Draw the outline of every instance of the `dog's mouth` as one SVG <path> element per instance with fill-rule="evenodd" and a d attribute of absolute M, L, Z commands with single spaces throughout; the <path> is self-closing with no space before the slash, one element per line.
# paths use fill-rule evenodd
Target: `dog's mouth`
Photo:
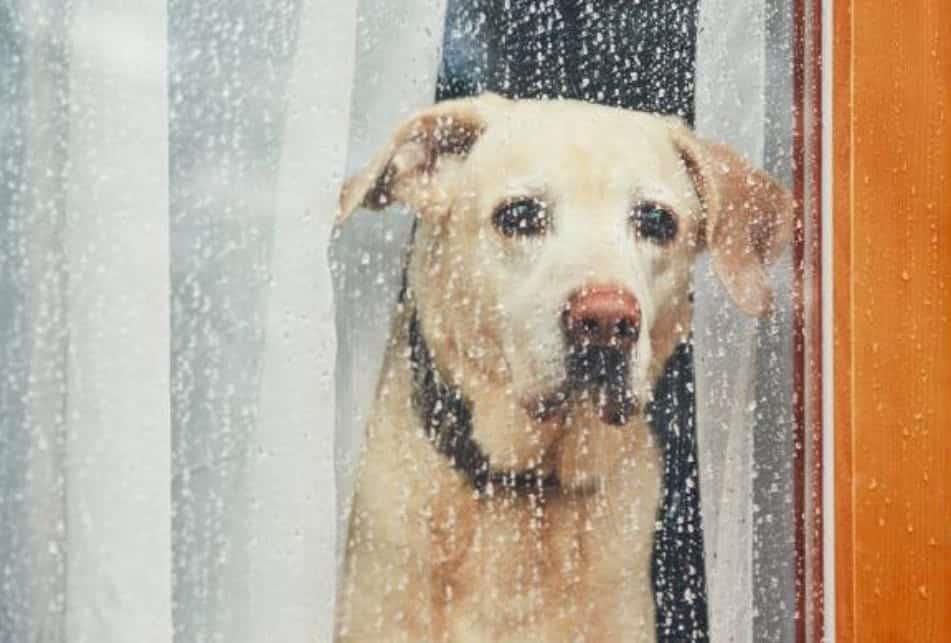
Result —
<path fill-rule="evenodd" d="M 552 391 L 535 399 L 529 406 L 529 412 L 536 421 L 543 422 L 565 417 L 572 404 L 588 402 L 593 405 L 601 421 L 612 426 L 624 426 L 639 410 L 638 400 L 630 388 L 630 359 L 628 353 L 612 346 L 571 346 L 566 353 L 566 377 L 564 383 Z"/>

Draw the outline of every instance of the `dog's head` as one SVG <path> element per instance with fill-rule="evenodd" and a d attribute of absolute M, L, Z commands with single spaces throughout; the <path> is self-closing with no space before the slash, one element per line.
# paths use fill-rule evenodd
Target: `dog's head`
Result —
<path fill-rule="evenodd" d="M 494 391 L 486 399 L 497 406 L 509 399 L 529 428 L 566 415 L 574 405 L 589 405 L 605 425 L 624 425 L 648 399 L 666 360 L 690 329 L 690 266 L 700 252 L 710 251 L 714 269 L 738 307 L 755 316 L 769 312 L 771 297 L 764 266 L 779 254 L 792 235 L 793 201 L 774 181 L 725 147 L 702 141 L 676 119 L 570 101 L 511 101 L 490 94 L 478 98 L 440 103 L 406 122 L 364 171 L 347 182 L 341 196 L 341 219 L 360 207 L 379 209 L 396 201 L 416 210 L 420 223 L 408 276 L 426 338 L 438 366 L 478 402 L 482 388 Z M 476 437 L 493 452 L 503 450 L 511 461 L 536 458 L 547 441 L 536 436 L 525 441 L 525 450 L 508 446 L 519 441 L 496 421 L 491 429 L 477 428 Z"/>

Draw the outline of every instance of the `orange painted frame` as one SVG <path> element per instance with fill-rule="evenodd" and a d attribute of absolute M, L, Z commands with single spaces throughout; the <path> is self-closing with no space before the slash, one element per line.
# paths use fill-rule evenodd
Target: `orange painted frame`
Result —
<path fill-rule="evenodd" d="M 879 0 L 838 0 L 834 5 L 833 113 L 833 181 L 834 357 L 836 629 L 838 641 L 950 641 L 951 634 L 951 323 L 951 39 L 951 17 L 944 0 L 894 2 Z"/>

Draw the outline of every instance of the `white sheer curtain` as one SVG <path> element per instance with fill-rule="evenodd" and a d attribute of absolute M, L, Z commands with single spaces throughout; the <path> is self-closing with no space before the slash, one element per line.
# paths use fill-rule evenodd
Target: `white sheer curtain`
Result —
<path fill-rule="evenodd" d="M 777 309 L 771 320 L 755 321 L 737 310 L 713 276 L 708 262 L 698 263 L 694 332 L 696 364 L 698 438 L 711 637 L 712 641 L 752 642 L 762 640 L 790 640 L 794 634 L 789 616 L 794 606 L 792 486 L 792 271 L 790 261 L 781 261 L 773 271 Z M 791 187 L 792 129 L 792 3 L 774 0 L 703 0 L 700 4 L 696 90 L 696 130 L 702 135 L 728 144 Z"/>
<path fill-rule="evenodd" d="M 698 436 L 709 608 L 712 641 L 753 642 L 753 434 L 755 402 L 754 382 L 756 322 L 734 308 L 724 290 L 715 287 L 697 287 L 695 323 Z M 764 159 L 765 96 L 766 98 L 764 4 L 762 0 L 706 0 L 700 6 L 700 33 L 697 56 L 697 132 L 732 145 L 758 166 Z M 713 280 L 708 262 L 699 263 L 697 273 Z M 730 360 L 730 368 L 724 368 L 727 344 L 736 357 Z"/>
<path fill-rule="evenodd" d="M 394 208 L 384 213 L 364 213 L 350 219 L 331 248 L 332 265 L 335 269 L 338 342 L 337 379 L 340 389 L 337 433 L 338 489 L 340 535 L 344 534 L 346 508 L 351 495 L 353 467 L 363 438 L 363 429 L 389 332 L 391 314 L 400 285 L 403 252 L 412 218 Z M 417 110 L 433 102 L 442 41 L 445 0 L 417 0 L 395 3 L 384 0 L 359 0 L 357 50 L 350 112 L 351 116 L 346 165 L 348 175 L 363 165 L 400 122 Z"/>
<path fill-rule="evenodd" d="M 167 641 L 170 635 L 171 538 L 169 378 L 168 116 L 165 53 L 165 5 L 155 2 L 136 5 L 110 1 L 74 3 L 69 32 L 70 50 L 68 149 L 68 183 L 62 241 L 66 276 L 65 313 L 67 322 L 66 375 L 63 404 L 65 415 L 66 630 L 70 641 L 116 641 L 131 634 L 140 641 Z"/>
<path fill-rule="evenodd" d="M 252 617 L 245 641 L 331 641 L 335 574 L 336 499 L 333 450 L 335 389 L 334 362 L 336 348 L 331 278 L 327 256 L 340 181 L 345 161 L 349 117 L 347 109 L 353 83 L 357 10 L 352 3 L 324 0 L 302 4 L 296 56 L 288 85 L 288 105 L 277 188 L 271 275 L 267 306 L 266 348 L 263 355 L 260 410 L 251 448 L 259 454 L 251 462 L 249 488 L 253 497 L 249 534 L 251 547 L 249 611 Z"/>
<path fill-rule="evenodd" d="M 228 7 L 174 2 L 49 2 L 9 2 L 0 9 L 0 41 L 11 65 L 0 80 L 3 189 L 5 243 L 0 250 L 0 285 L 5 296 L 0 308 L 0 345 L 4 357 L 0 417 L 0 641 L 169 642 L 173 640 L 310 641 L 330 639 L 335 552 L 333 445 L 335 333 L 327 252 L 345 149 L 357 13 L 351 4 L 327 0 L 271 7 L 296 11 L 297 37 L 286 79 L 270 98 L 283 114 L 278 171 L 269 178 L 275 199 L 267 220 L 273 249 L 266 286 L 256 299 L 263 349 L 257 354 L 259 391 L 251 429 L 242 437 L 239 493 L 248 512 L 221 526 L 214 551 L 220 558 L 218 584 L 205 582 L 187 597 L 209 590 L 243 601 L 178 605 L 172 578 L 196 571 L 173 568 L 173 548 L 189 547 L 191 535 L 172 529 L 184 497 L 173 498 L 173 424 L 170 414 L 172 272 L 178 258 L 170 247 L 170 195 L 176 189 L 168 158 L 175 77 L 169 68 L 170 9 L 227 22 Z M 210 420 L 209 431 L 228 432 L 227 417 Z M 211 69 L 222 52 L 196 51 Z M 227 77 L 215 89 L 241 93 Z M 239 292 L 243 284 L 224 280 L 217 287 Z M 211 604 L 223 614 L 193 614 Z M 201 261 L 203 248 L 196 244 L 186 250 Z M 203 489 L 178 485 L 186 496 Z M 173 624 L 173 612 L 189 616 Z"/>
<path fill-rule="evenodd" d="M 3 272 L 23 277 L 3 305 L 14 311 L 13 325 L 3 328 L 4 351 L 21 346 L 24 362 L 2 364 L 6 386 L 18 388 L 19 398 L 7 397 L 2 421 L 2 466 L 9 474 L 0 492 L 3 509 L 0 597 L 0 639 L 14 641 L 167 641 L 171 638 L 169 381 L 168 128 L 164 3 L 128 3 L 98 2 L 6 4 L 2 15 L 5 44 L 14 50 L 0 102 L 13 117 L 7 124 L 1 156 L 4 167 L 19 182 L 4 181 L 5 196 L 17 195 L 3 212 L 5 235 L 20 251 L 5 257 Z M 19 560 L 14 576 L 9 562 Z M 10 537 L 18 527 L 23 539 Z"/>

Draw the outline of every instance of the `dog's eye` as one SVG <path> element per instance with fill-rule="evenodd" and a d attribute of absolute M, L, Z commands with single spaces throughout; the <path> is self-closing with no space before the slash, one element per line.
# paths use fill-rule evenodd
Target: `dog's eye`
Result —
<path fill-rule="evenodd" d="M 549 215 L 545 204 L 537 198 L 525 198 L 510 201 L 500 206 L 493 215 L 493 223 L 502 234 L 508 237 L 522 237 L 537 236 L 545 233 L 549 225 Z"/>
<path fill-rule="evenodd" d="M 644 203 L 637 206 L 630 217 L 639 238 L 647 239 L 661 245 L 665 245 L 675 238 L 677 231 L 677 222 L 675 216 L 669 211 L 659 205 L 651 203 Z"/>

